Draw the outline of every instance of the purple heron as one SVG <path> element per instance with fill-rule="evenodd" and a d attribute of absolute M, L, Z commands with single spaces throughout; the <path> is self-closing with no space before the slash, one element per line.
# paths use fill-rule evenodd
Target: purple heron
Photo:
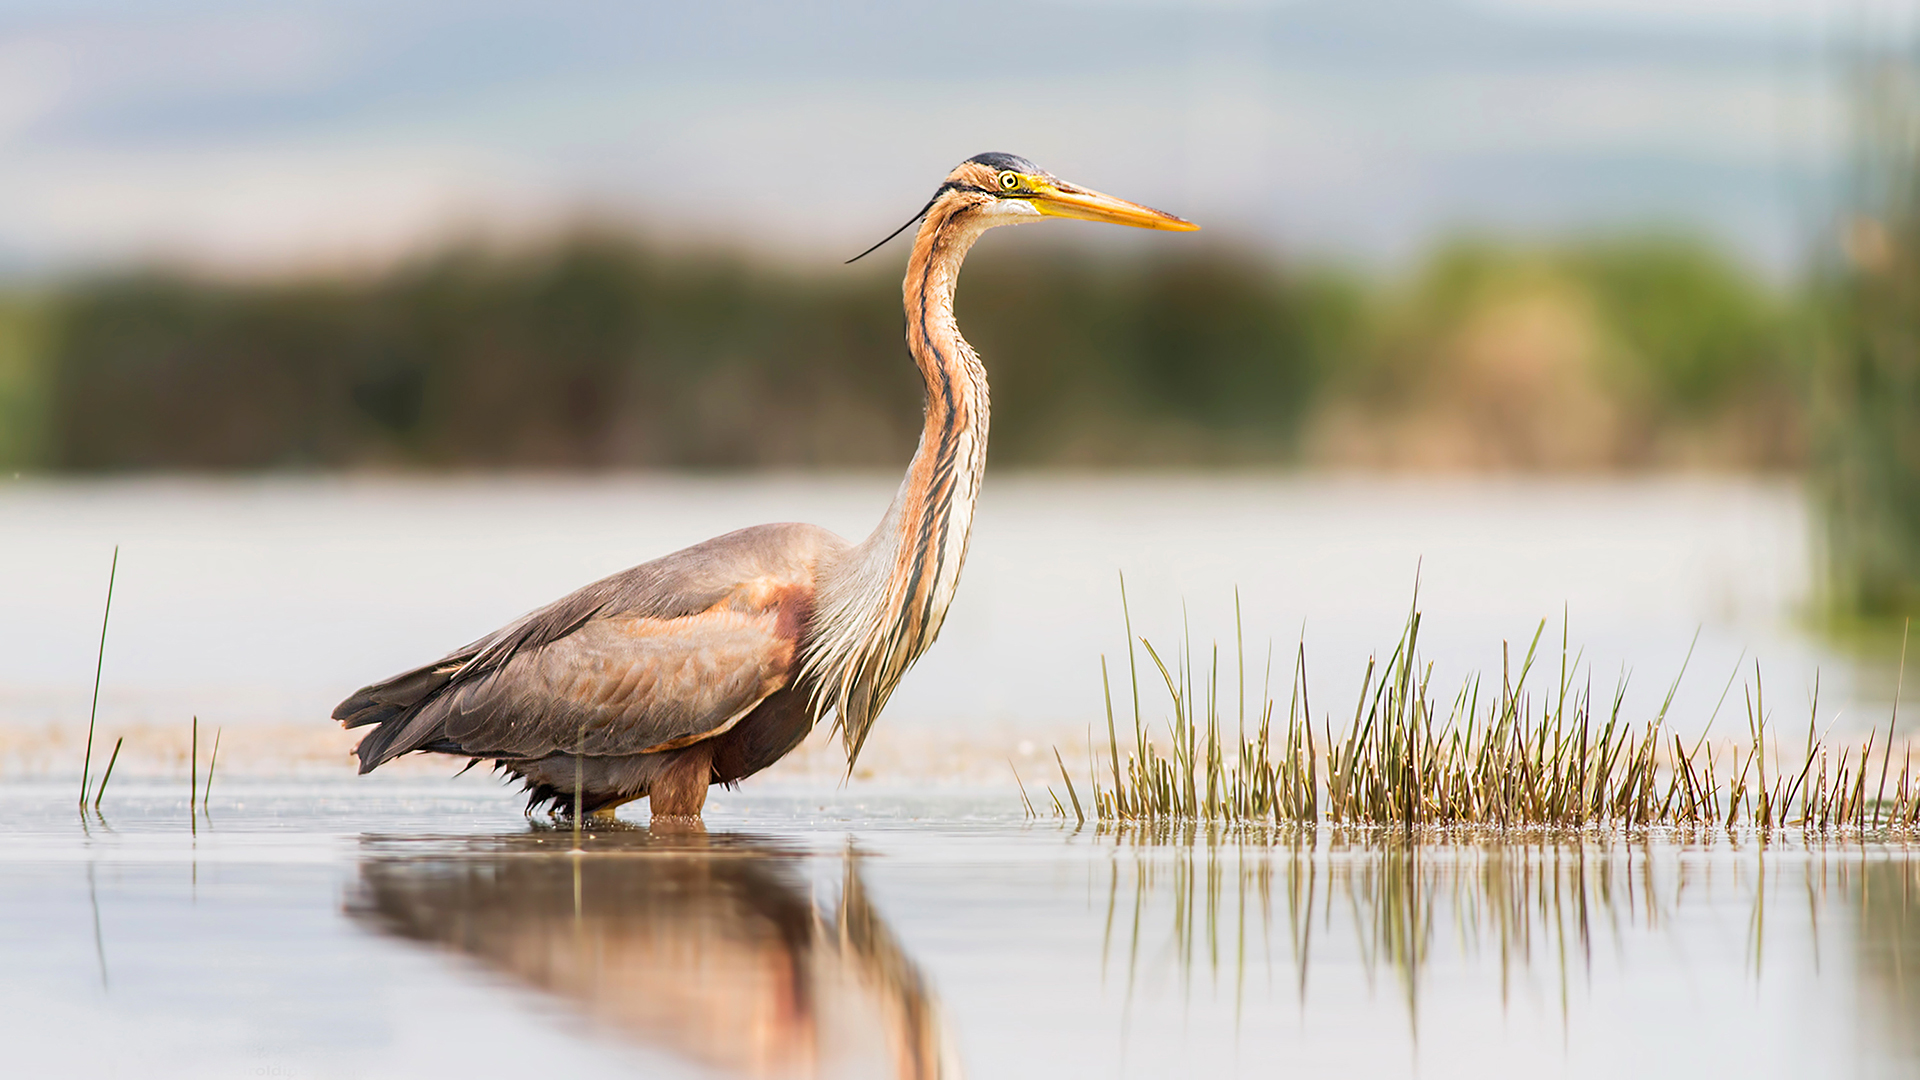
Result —
<path fill-rule="evenodd" d="M 344 727 L 374 726 L 356 747 L 362 773 L 404 753 L 433 752 L 484 760 L 526 782 L 530 810 L 543 804 L 569 814 L 602 813 L 645 796 L 655 817 L 698 817 L 710 785 L 733 783 L 771 765 L 797 746 L 831 710 L 851 765 L 901 676 L 935 639 L 955 593 L 985 462 L 989 414 L 987 371 L 957 329 L 952 304 L 958 271 L 971 245 L 989 228 L 1061 217 L 1183 232 L 1198 227 L 1180 218 L 1062 181 L 1019 156 L 987 152 L 959 164 L 899 233 L 919 222 L 903 285 L 908 348 L 925 383 L 924 429 L 902 484 L 877 528 L 859 544 L 807 524 L 770 524 L 729 533 L 597 581 L 429 664 L 361 689 L 334 709 Z"/>

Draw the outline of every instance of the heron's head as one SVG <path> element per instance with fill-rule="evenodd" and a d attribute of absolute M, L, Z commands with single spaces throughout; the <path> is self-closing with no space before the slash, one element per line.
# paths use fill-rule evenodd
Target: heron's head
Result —
<path fill-rule="evenodd" d="M 932 221 L 965 220 L 979 229 L 1056 218 L 1076 219 L 1171 231 L 1194 231 L 1200 226 L 1175 216 L 1061 180 L 1024 158 L 1011 154 L 991 152 L 973 156 L 952 170 L 924 209 L 887 239 L 889 240 L 924 217 Z M 888 241 L 883 241 L 854 259 L 861 258 Z"/>
<path fill-rule="evenodd" d="M 949 174 L 934 202 L 949 199 L 1000 223 L 1017 223 L 1051 217 L 1104 222 L 1148 229 L 1191 231 L 1199 226 L 1173 215 L 1063 181 L 1020 156 L 1002 153 L 982 153 L 964 161 Z"/>

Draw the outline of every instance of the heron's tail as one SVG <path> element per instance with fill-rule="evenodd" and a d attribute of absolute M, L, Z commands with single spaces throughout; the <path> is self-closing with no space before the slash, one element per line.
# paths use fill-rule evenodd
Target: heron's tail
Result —
<path fill-rule="evenodd" d="M 362 688 L 340 703 L 331 713 L 347 729 L 385 722 L 394 719 L 432 695 L 450 681 L 452 672 L 443 670 L 445 663 L 437 662 Z"/>
<path fill-rule="evenodd" d="M 450 684 L 471 655 L 457 654 L 360 689 L 336 707 L 331 716 L 348 729 L 375 724 L 355 749 L 363 774 L 396 756 L 414 750 L 431 748 L 437 735 L 421 729 L 430 726 L 420 714 L 423 706 Z"/>

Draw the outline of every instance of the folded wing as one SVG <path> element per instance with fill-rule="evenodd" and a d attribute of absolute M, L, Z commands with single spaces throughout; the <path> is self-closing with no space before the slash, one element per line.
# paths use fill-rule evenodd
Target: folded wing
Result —
<path fill-rule="evenodd" d="M 438 661 L 361 690 L 334 711 L 345 726 L 378 725 L 358 746 L 362 773 L 407 751 L 424 750 L 500 759 L 533 759 L 556 753 L 619 755 L 672 749 L 723 733 L 795 677 L 800 636 L 812 609 L 814 567 L 821 552 L 843 545 L 833 534 L 807 526 L 770 526 L 725 536 L 594 584 Z"/>

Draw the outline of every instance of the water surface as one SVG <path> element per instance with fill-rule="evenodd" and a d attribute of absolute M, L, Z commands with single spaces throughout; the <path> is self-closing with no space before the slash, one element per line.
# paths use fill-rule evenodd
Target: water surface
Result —
<path fill-rule="evenodd" d="M 713 797 L 704 832 L 628 826 L 573 839 L 523 819 L 518 799 L 482 771 L 449 780 L 440 763 L 353 779 L 327 711 L 353 687 L 436 655 L 602 574 L 746 524 L 801 519 L 862 536 L 891 496 L 893 477 L 32 482 L 0 492 L 0 995 L 9 1072 L 85 1076 L 413 1077 L 426 1075 L 775 1076 L 1338 1076 L 1903 1075 L 1920 1074 L 1918 865 L 1900 844 L 1724 835 L 1460 837 L 1418 846 L 1365 834 L 1111 830 L 1024 819 L 1005 765 L 1044 783 L 1049 741 L 1075 741 L 1103 712 L 1099 658 L 1125 652 L 1116 578 L 1124 571 L 1140 633 L 1223 645 L 1221 694 L 1235 700 L 1234 588 L 1240 591 L 1255 709 L 1270 639 L 1283 659 L 1304 635 L 1318 716 L 1345 714 L 1369 653 L 1392 646 L 1419 578 L 1425 649 L 1440 685 L 1498 662 L 1548 618 L 1551 665 L 1564 617 L 1575 678 L 1630 679 L 1626 717 L 1648 718 L 1693 643 L 1692 666 L 1669 721 L 1699 731 L 1734 665 L 1762 661 L 1777 720 L 1803 724 L 1816 676 L 1830 733 L 1885 724 L 1885 688 L 1798 629 L 1813 582 L 1802 498 L 1788 485 L 1734 479 L 1468 480 L 1170 476 L 989 478 L 962 587 L 941 640 L 902 685 L 849 787 L 829 749 Z M 121 733 L 129 746 L 98 816 L 73 809 L 108 556 L 122 544 L 93 772 Z M 208 812 L 187 812 L 189 717 L 225 742 Z"/>
<path fill-rule="evenodd" d="M 82 822 L 64 788 L 17 783 L 0 792 L 0 955 L 0 1030 L 22 1075 L 350 1077 L 541 1074 L 624 1076 L 1338 1076 L 1911 1075 L 1918 1071 L 1920 865 L 1903 845 L 1682 835 L 1466 840 L 1414 847 L 1355 835 L 1108 831 L 1024 820 L 1001 795 L 766 789 L 718 796 L 703 830 L 594 830 L 573 855 L 571 833 L 530 826 L 511 799 L 477 777 L 458 782 L 345 784 L 229 781 L 203 818 L 189 821 L 183 792 L 136 783 Z"/>
<path fill-rule="evenodd" d="M 1102 715 L 1099 658 L 1126 650 L 1117 578 L 1126 574 L 1136 629 L 1166 646 L 1188 629 L 1200 650 L 1217 640 L 1233 659 L 1235 589 L 1241 595 L 1251 694 L 1258 694 L 1270 641 L 1282 662 L 1302 640 L 1323 708 L 1347 713 L 1369 654 L 1392 648 L 1419 581 L 1424 651 L 1441 686 L 1499 666 L 1503 641 L 1521 650 L 1544 618 L 1556 650 L 1563 625 L 1602 695 L 1629 676 L 1628 715 L 1649 716 L 1700 635 L 1671 720 L 1683 731 L 1702 727 L 1736 663 L 1762 662 L 1771 701 L 1800 724 L 1818 673 L 1826 721 L 1847 732 L 1883 724 L 1892 687 L 1870 681 L 1799 628 L 1813 583 L 1805 505 L 1791 484 L 1746 478 L 1456 479 L 1265 475 L 995 476 L 986 483 L 963 580 L 940 640 L 903 682 L 872 742 L 876 758 L 916 732 L 1037 733 L 1043 743 Z M 439 655 L 597 577 L 729 530 L 767 521 L 807 520 L 859 538 L 880 518 L 897 478 L 853 476 L 51 481 L 0 484 L 0 729 L 86 720 L 107 567 L 114 543 L 123 546 L 101 706 L 104 726 L 174 725 L 197 713 L 209 727 L 314 726 L 353 688 Z"/>

